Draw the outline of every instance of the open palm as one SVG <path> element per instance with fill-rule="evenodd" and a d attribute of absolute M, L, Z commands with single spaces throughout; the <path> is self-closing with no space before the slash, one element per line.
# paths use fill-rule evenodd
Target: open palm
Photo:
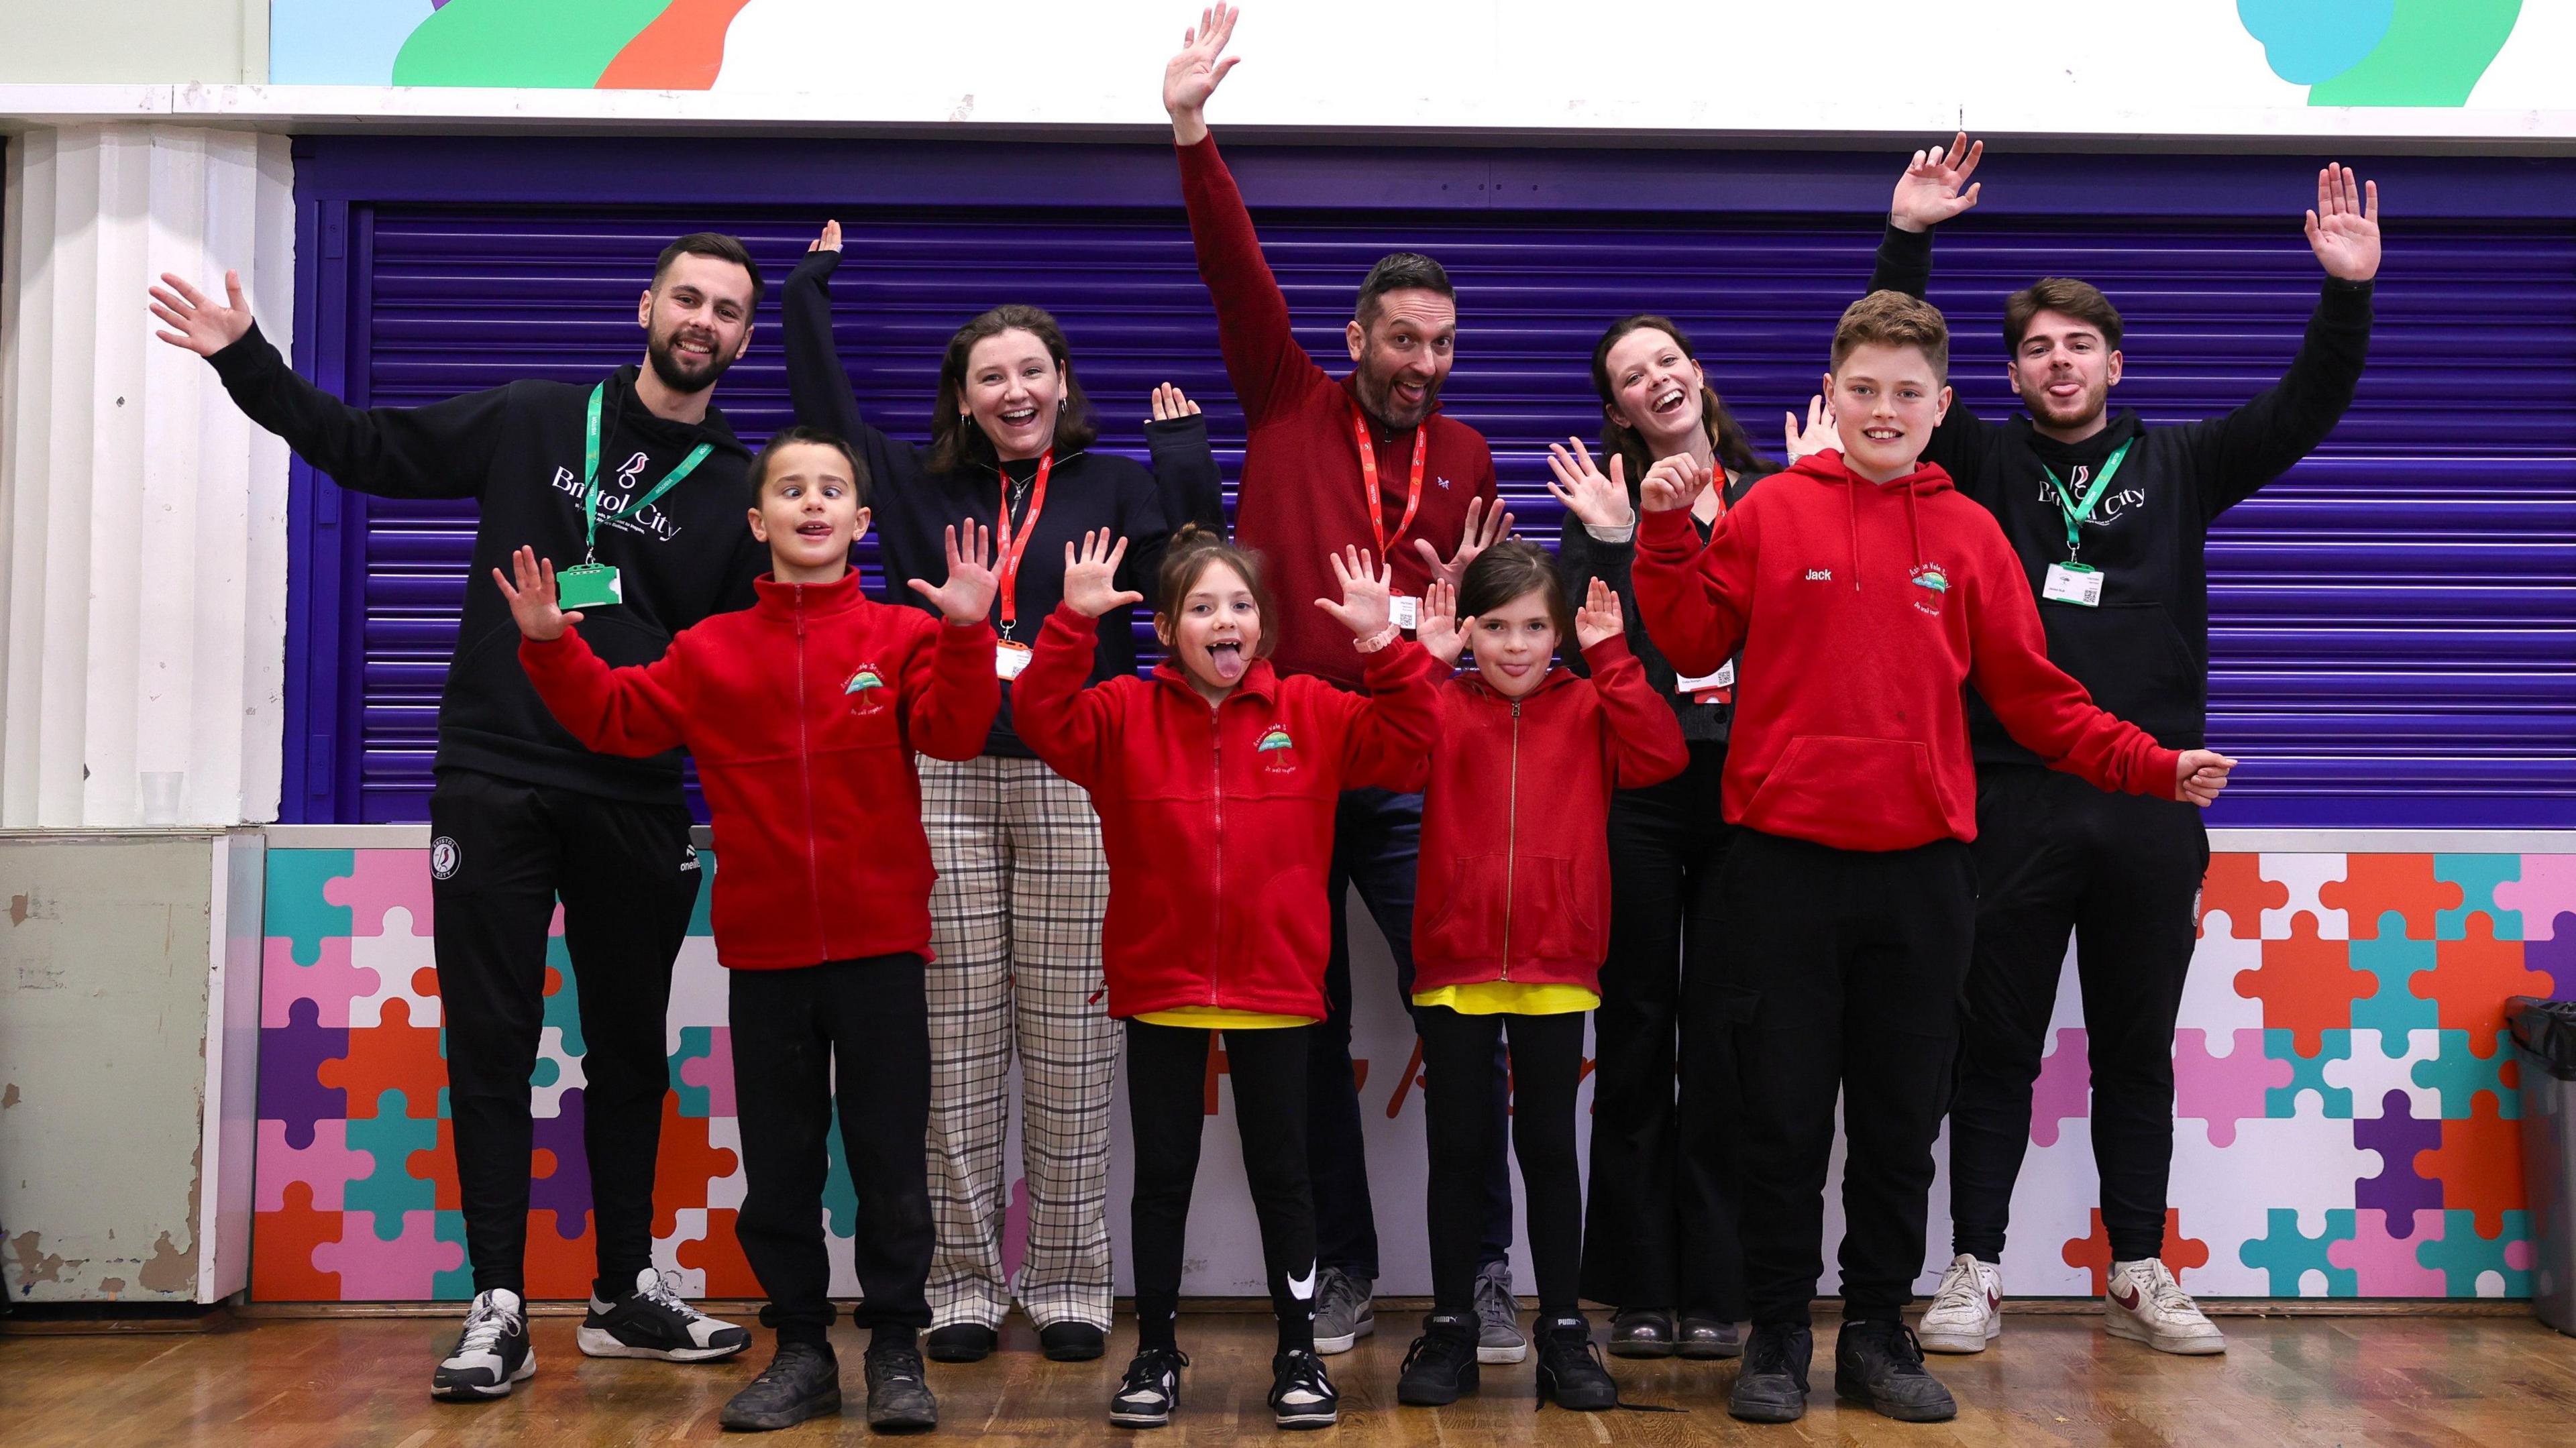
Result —
<path fill-rule="evenodd" d="M 1239 7 L 1220 4 L 1203 11 L 1199 25 L 1184 32 L 1185 46 L 1167 63 L 1162 99 L 1167 112 L 1177 118 L 1198 113 L 1240 57 L 1223 56 L 1240 14 Z"/>
<path fill-rule="evenodd" d="M 1976 205 L 1980 188 L 1968 181 L 1982 157 L 1982 141 L 1972 144 L 1962 130 L 1949 148 L 1936 146 L 1916 153 L 1896 186 L 1891 204 L 1891 218 L 1902 230 L 1923 231 Z"/>
<path fill-rule="evenodd" d="M 2330 276 L 2350 281 L 2373 280 L 2380 262 L 2381 250 L 2376 181 L 2360 182 L 2351 168 L 2330 165 L 2319 171 L 2317 207 L 2306 213 L 2305 228 L 2312 250 Z"/>

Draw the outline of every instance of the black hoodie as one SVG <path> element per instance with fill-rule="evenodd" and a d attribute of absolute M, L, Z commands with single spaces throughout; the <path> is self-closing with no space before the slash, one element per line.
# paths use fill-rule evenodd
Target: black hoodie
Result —
<path fill-rule="evenodd" d="M 490 572 L 524 544 L 563 568 L 583 557 L 587 385 L 526 380 L 416 408 L 355 409 L 296 375 L 257 327 L 209 359 L 236 405 L 320 471 L 352 490 L 389 498 L 478 500 L 480 515 L 458 631 L 439 710 L 436 764 L 635 802 L 677 804 L 682 772 L 677 751 L 645 760 L 591 753 L 553 721 L 518 661 L 519 630 Z M 599 560 L 619 569 L 623 603 L 586 611 L 582 637 L 612 667 L 658 660 L 671 636 L 713 614 L 749 607 L 769 554 L 747 528 L 749 453 L 713 407 L 699 426 L 659 419 L 637 398 L 633 364 L 608 376 L 603 402 Z M 631 518 L 610 516 L 618 503 L 656 485 L 702 441 L 715 450 L 688 478 Z"/>
<path fill-rule="evenodd" d="M 1949 472 L 1958 488 L 1996 514 L 2039 595 L 2049 566 L 2068 561 L 2064 516 L 2047 471 L 2053 469 L 2078 495 L 2120 445 L 2136 439 L 2082 534 L 2081 561 L 2103 572 L 2099 607 L 2041 601 L 2050 660 L 2085 685 L 2100 707 L 2145 729 L 2168 749 L 2204 746 L 2209 649 L 2206 538 L 2211 522 L 2298 462 L 2325 439 L 2350 405 L 2365 362 L 2372 319 L 2372 284 L 2328 278 L 2295 358 L 2279 382 L 2220 418 L 2148 429 L 2133 410 L 2120 409 L 2094 437 L 2070 445 L 2041 437 L 2022 412 L 1998 427 L 1954 404 L 1921 457 Z M 1924 296 L 1931 271 L 1931 237 L 1889 224 L 1870 286 Z M 1980 699 L 1970 699 L 1970 728 L 1978 763 L 2038 766 L 2041 761 L 2012 741 Z"/>

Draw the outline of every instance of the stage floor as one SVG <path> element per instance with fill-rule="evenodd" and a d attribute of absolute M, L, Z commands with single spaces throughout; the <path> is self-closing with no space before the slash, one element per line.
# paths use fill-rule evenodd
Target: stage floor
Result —
<path fill-rule="evenodd" d="M 1487 1369 L 1482 1395 L 1442 1411 L 1396 1408 L 1393 1385 L 1409 1334 L 1390 1318 L 1356 1352 L 1329 1360 L 1343 1395 L 1343 1424 L 1326 1439 L 1374 1444 L 1817 1443 L 2463 1445 L 2566 1444 L 2576 1437 L 2576 1342 L 2518 1316 L 2224 1318 L 2232 1350 L 2220 1359 L 2179 1359 L 2104 1337 L 2094 1316 L 2014 1315 L 2000 1344 L 1980 1357 L 1933 1359 L 1963 1407 L 1954 1424 L 1909 1427 L 1835 1405 L 1830 1394 L 1832 1321 L 1821 1322 L 1813 1408 L 1802 1424 L 1762 1429 L 1732 1422 L 1722 1408 L 1733 1364 L 1612 1362 L 1630 1401 L 1688 1408 L 1688 1414 L 1533 1412 L 1531 1365 Z M 229 1445 L 637 1445 L 718 1440 L 718 1407 L 767 1357 L 765 1341 L 745 1360 L 699 1368 L 583 1359 L 573 1346 L 574 1317 L 536 1319 L 540 1373 L 503 1403 L 446 1406 L 426 1397 L 429 1368 L 454 1334 L 453 1318 L 257 1320 L 192 1335 L 0 1337 L 0 1436 L 15 1448 Z M 1103 1407 L 1133 1336 L 1122 1320 L 1109 1362 L 1053 1365 L 1036 1356 L 1034 1335 L 1014 1320 L 1001 1353 L 977 1366 L 931 1366 L 946 1436 L 1004 1448 L 1139 1440 L 1105 1424 Z M 1140 1441 L 1160 1448 L 1272 1436 L 1265 1405 L 1270 1331 L 1259 1315 L 1227 1313 L 1185 1316 L 1182 1340 L 1194 1358 L 1175 1425 Z M 789 1445 L 862 1440 L 860 1339 L 838 1330 L 850 1413 L 752 1441 Z"/>

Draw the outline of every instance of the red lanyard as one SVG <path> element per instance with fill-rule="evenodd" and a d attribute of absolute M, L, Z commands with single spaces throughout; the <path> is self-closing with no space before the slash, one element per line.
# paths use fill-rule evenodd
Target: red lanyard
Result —
<path fill-rule="evenodd" d="M 996 532 L 1001 560 L 997 581 L 1002 629 L 1006 639 L 1016 621 L 1016 580 L 1023 557 L 1044 506 L 1053 456 L 1051 447 L 1041 456 L 1028 502 L 1026 515 L 1015 532 L 1010 513 L 1011 481 L 997 463 L 997 472 L 1001 473 L 1001 494 Z"/>
<path fill-rule="evenodd" d="M 1385 530 L 1382 514 L 1382 496 L 1374 445 L 1365 415 L 1357 403 L 1352 402 L 1351 411 L 1364 482 L 1365 499 L 1380 558 L 1387 558 L 1392 541 L 1400 540 L 1414 519 L 1421 499 L 1427 449 L 1427 422 L 1417 425 L 1408 492 L 1404 512 L 1391 540 Z"/>

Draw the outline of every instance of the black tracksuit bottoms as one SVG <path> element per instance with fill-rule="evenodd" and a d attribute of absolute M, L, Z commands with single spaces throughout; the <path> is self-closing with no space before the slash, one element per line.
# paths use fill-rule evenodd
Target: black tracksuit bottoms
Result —
<path fill-rule="evenodd" d="M 1583 1073 L 1585 1014 L 1462 1014 L 1444 1005 L 1415 1008 L 1424 1054 L 1429 1177 L 1426 1204 L 1436 1311 L 1473 1319 L 1491 1160 L 1502 1153 L 1491 1105 L 1491 1082 L 1497 1048 L 1508 1035 L 1511 1146 L 1519 1161 L 1540 1312 L 1551 1319 L 1579 1314 L 1583 1232 L 1580 1163 L 1575 1145 L 1576 1095 Z"/>
<path fill-rule="evenodd" d="M 2101 1213 L 2115 1261 L 2158 1257 L 2163 1247 L 2173 1132 L 2173 1034 L 2197 934 L 2195 903 L 2210 855 L 2199 809 L 2176 801 L 2104 793 L 2071 776 L 2037 767 L 1987 766 L 1979 770 L 1977 864 L 1981 885 L 1950 1147 L 1954 1251 L 1998 1262 L 2004 1250 L 2011 1197 L 2028 1142 L 2034 1083 L 2041 1067 L 2070 933 L 2075 940 L 2091 1073 L 2091 1136 L 2101 1187 Z"/>
<path fill-rule="evenodd" d="M 1742 1234 L 1751 1321 L 1758 1325 L 1805 1326 L 1821 1273 L 1822 1194 L 1834 1145 L 1836 1097 L 1843 1097 L 1845 1234 L 1840 1251 L 1845 1321 L 1898 1320 L 1922 1267 L 1934 1144 L 1949 1099 L 1958 1029 L 1958 998 L 1971 953 L 1976 887 L 1969 847 L 1954 840 L 1888 852 L 1851 851 L 1739 828 L 1729 848 L 1721 889 L 1734 934 L 1721 1013 L 1732 1018 L 1746 1114 L 1741 1125 Z"/>
<path fill-rule="evenodd" d="M 1159 1025 L 1129 1018 L 1126 1025 L 1129 1109 L 1134 1160 L 1131 1214 L 1136 1309 L 1141 1348 L 1174 1348 L 1187 1222 L 1205 1120 L 1216 1109 L 1209 1064 L 1212 1030 Z M 1225 1073 L 1230 1077 L 1245 1174 L 1255 1209 L 1281 1351 L 1312 1350 L 1315 1273 L 1315 1221 L 1308 1174 L 1306 1129 L 1308 1026 L 1224 1031 Z"/>
<path fill-rule="evenodd" d="M 702 883 L 687 812 L 675 791 L 667 803 L 637 803 L 453 768 L 439 770 L 430 798 L 435 960 L 442 1008 L 460 1200 L 476 1292 L 504 1287 L 523 1296 L 533 1137 L 529 1084 L 542 1037 L 549 924 L 559 898 L 585 1050 L 581 1101 L 597 1251 L 596 1294 L 607 1300 L 632 1292 L 638 1272 L 651 1265 L 652 1202 L 663 1101 L 669 1082 L 665 1023 L 673 970 Z"/>

